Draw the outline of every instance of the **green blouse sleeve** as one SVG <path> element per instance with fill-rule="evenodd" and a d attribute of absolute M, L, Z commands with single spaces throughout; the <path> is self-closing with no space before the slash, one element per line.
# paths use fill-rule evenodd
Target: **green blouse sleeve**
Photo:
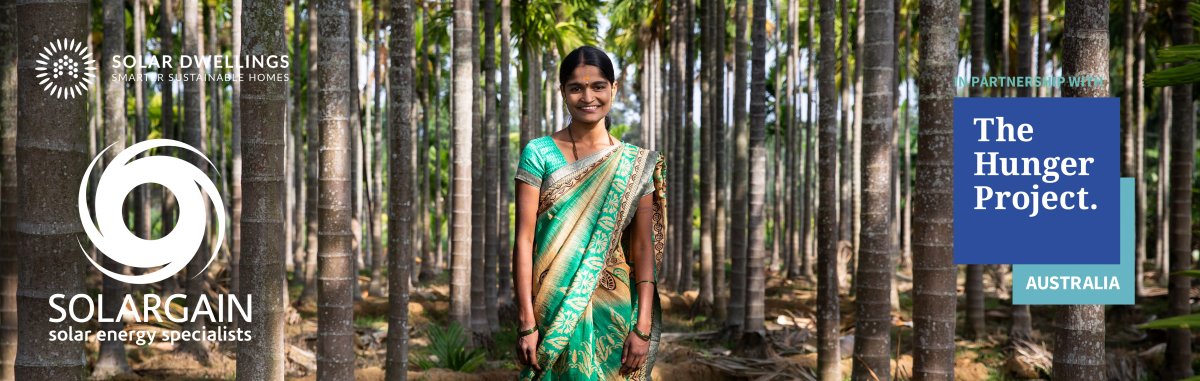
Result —
<path fill-rule="evenodd" d="M 522 150 L 521 157 L 515 175 L 515 179 L 536 187 L 540 188 L 544 173 L 545 166 L 537 146 L 538 140 L 530 140 Z"/>

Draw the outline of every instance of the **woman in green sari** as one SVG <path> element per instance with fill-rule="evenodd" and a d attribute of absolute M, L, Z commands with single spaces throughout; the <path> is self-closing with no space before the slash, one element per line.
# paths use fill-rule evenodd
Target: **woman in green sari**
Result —
<path fill-rule="evenodd" d="M 524 147 L 516 175 L 516 239 L 513 252 L 514 286 L 518 304 L 520 329 L 516 356 L 523 367 L 521 380 L 649 380 L 656 354 L 661 325 L 655 278 L 662 256 L 665 228 L 665 195 L 662 157 L 658 153 L 616 140 L 607 132 L 605 119 L 615 95 L 615 77 L 610 59 L 597 48 L 586 46 L 567 54 L 560 67 L 560 88 L 572 121 L 567 127 L 548 136 L 533 139 Z"/>

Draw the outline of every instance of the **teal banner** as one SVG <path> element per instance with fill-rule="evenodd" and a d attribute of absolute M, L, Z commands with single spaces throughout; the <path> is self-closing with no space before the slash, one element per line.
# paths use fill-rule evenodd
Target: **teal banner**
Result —
<path fill-rule="evenodd" d="M 1135 300 L 1134 215 L 1134 192 L 1135 182 L 1133 178 L 1120 178 L 1120 226 L 1119 231 L 1120 263 L 1109 265 L 1013 265 L 1013 303 L 1028 305 L 1077 305 L 1088 304 L 1133 305 Z"/>

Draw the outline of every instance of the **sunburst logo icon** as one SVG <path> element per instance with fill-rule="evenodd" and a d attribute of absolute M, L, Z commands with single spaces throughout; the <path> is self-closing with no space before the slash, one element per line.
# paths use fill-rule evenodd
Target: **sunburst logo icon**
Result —
<path fill-rule="evenodd" d="M 35 59 L 38 85 L 53 96 L 62 99 L 69 99 L 85 94 L 95 78 L 92 55 L 88 46 L 72 39 L 63 39 L 54 41 L 38 53 L 39 59 Z"/>

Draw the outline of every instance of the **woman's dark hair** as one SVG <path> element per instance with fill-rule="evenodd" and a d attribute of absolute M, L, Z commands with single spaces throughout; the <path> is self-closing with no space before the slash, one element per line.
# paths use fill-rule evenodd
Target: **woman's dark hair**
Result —
<path fill-rule="evenodd" d="M 580 66 L 589 65 L 599 68 L 604 78 L 611 83 L 615 83 L 615 72 L 611 61 L 607 55 L 601 50 L 592 46 L 582 46 L 577 48 L 564 57 L 560 66 L 559 77 L 559 81 L 560 85 L 565 84 L 572 74 L 574 70 Z"/>

